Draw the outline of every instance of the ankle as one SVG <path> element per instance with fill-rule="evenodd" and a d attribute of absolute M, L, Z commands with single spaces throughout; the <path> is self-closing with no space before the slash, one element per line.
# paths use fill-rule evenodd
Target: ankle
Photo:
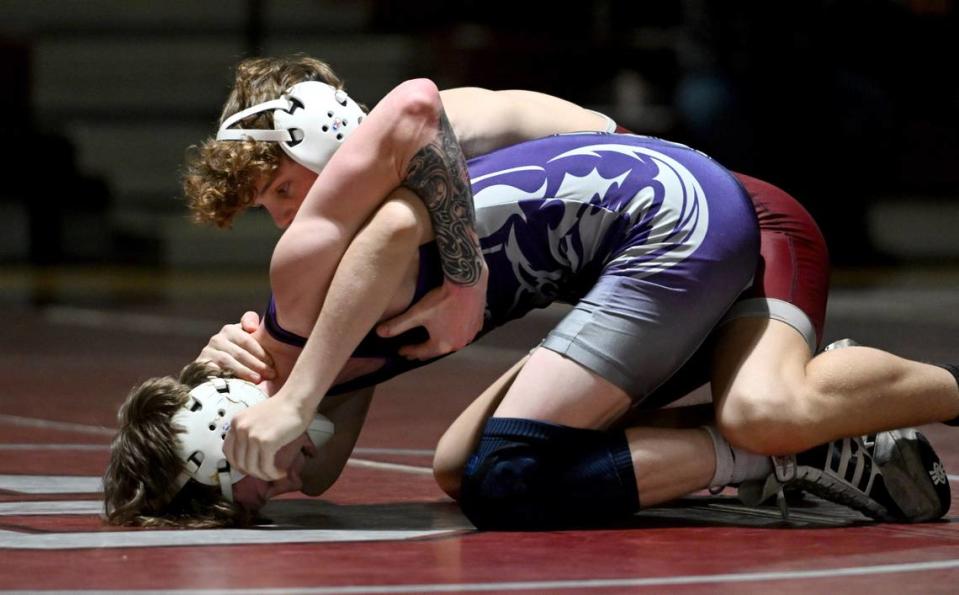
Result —
<path fill-rule="evenodd" d="M 767 476 L 772 470 L 772 464 L 769 457 L 753 453 L 731 446 L 714 426 L 702 426 L 713 442 L 716 459 L 715 472 L 709 486 L 713 488 L 720 488 L 729 485 L 737 485 L 746 480 L 761 479 Z"/>

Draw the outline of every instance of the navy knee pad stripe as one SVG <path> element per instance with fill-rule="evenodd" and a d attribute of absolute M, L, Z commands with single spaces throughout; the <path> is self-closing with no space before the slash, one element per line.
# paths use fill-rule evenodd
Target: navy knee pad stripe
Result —
<path fill-rule="evenodd" d="M 518 437 L 539 440 L 561 439 L 567 433 L 574 433 L 577 429 L 547 422 L 537 421 L 519 418 L 499 418 L 493 417 L 488 420 L 484 429 L 484 435 L 507 437 L 511 438 Z"/>
<path fill-rule="evenodd" d="M 479 445 L 464 474 L 461 504 L 469 519 L 480 528 L 554 528 L 582 525 L 624 517 L 637 511 L 639 503 L 630 451 L 624 432 L 608 432 L 580 429 L 523 419 L 495 418 L 488 421 Z"/>

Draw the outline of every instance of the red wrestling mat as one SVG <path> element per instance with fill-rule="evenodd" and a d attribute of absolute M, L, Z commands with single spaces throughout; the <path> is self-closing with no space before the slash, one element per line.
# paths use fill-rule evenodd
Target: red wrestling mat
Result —
<path fill-rule="evenodd" d="M 0 406 L 0 590 L 117 591 L 139 590 L 337 593 L 584 591 L 603 594 L 643 588 L 651 592 L 729 593 L 808 592 L 954 592 L 959 576 L 959 522 L 918 525 L 881 525 L 814 499 L 792 508 L 790 522 L 784 524 L 776 508 L 746 509 L 729 496 L 692 498 L 669 507 L 646 511 L 619 527 L 596 530 L 530 533 L 477 533 L 433 483 L 429 469 L 431 450 L 445 427 L 478 390 L 526 352 L 550 321 L 543 316 L 524 322 L 519 335 L 487 337 L 481 345 L 380 387 L 358 449 L 340 482 L 321 498 L 291 497 L 272 502 L 264 512 L 273 523 L 252 530 L 150 531 L 109 528 L 99 521 L 99 476 L 104 468 L 117 407 L 131 386 L 149 376 L 173 372 L 194 356 L 216 325 L 168 311 L 174 332 L 112 324 L 109 318 L 51 316 L 51 310 L 8 310 L 8 327 L 3 329 Z M 937 426 L 926 429 L 959 493 L 959 430 Z M 907 342 L 910 334 L 887 324 L 886 332 Z M 925 346 L 946 344 L 929 335 L 923 328 Z M 857 332 L 855 321 L 830 323 Z M 217 317 L 236 316 L 239 307 Z"/>

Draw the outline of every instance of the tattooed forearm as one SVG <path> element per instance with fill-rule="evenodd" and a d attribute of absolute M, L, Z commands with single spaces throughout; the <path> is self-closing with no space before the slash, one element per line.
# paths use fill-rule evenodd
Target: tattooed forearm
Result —
<path fill-rule="evenodd" d="M 464 156 L 445 113 L 440 112 L 436 137 L 413 156 L 407 169 L 404 184 L 419 195 L 427 207 L 435 234 L 445 276 L 456 284 L 471 286 L 478 282 L 482 271 L 483 262 L 475 230 L 475 217 L 472 194 Z"/>

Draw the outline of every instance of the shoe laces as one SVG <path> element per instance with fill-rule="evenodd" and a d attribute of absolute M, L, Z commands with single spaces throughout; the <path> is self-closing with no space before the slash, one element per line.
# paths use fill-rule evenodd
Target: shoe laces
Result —
<path fill-rule="evenodd" d="M 835 440 L 827 445 L 824 459 L 816 465 L 802 461 L 796 456 L 772 457 L 775 478 L 779 488 L 777 498 L 784 520 L 788 520 L 788 506 L 782 490 L 787 486 L 799 487 L 829 501 L 847 506 L 875 518 L 889 516 L 886 507 L 872 497 L 871 493 L 877 479 L 881 477 L 881 472 L 874 463 L 871 455 L 875 442 L 875 435 Z"/>

